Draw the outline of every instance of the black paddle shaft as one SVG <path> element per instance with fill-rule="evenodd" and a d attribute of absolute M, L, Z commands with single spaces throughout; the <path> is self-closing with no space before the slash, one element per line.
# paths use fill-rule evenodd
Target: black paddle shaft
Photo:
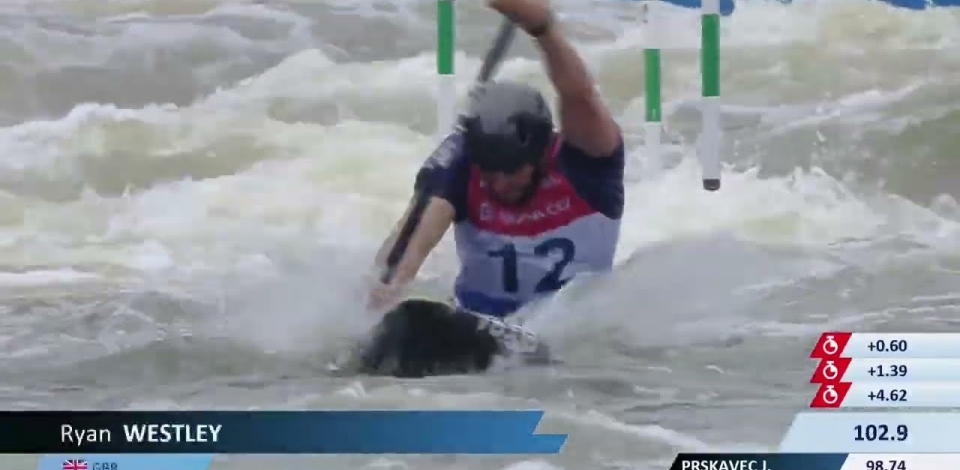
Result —
<path fill-rule="evenodd" d="M 386 265 L 380 280 L 385 284 L 389 284 L 395 275 L 397 267 L 406 252 L 411 238 L 419 224 L 429 200 L 429 195 L 422 192 L 416 192 L 413 197 L 413 204 L 408 216 L 398 233 L 395 242 L 386 259 Z M 507 52 L 516 32 L 516 26 L 510 21 L 505 18 L 500 27 L 496 37 L 485 57 L 476 80 L 478 84 L 488 81 L 497 70 Z"/>

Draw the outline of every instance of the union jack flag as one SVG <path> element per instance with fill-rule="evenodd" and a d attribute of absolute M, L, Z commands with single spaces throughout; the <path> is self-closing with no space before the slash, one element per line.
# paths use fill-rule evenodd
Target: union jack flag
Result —
<path fill-rule="evenodd" d="M 86 460 L 65 460 L 62 466 L 62 470 L 87 470 L 88 466 Z"/>

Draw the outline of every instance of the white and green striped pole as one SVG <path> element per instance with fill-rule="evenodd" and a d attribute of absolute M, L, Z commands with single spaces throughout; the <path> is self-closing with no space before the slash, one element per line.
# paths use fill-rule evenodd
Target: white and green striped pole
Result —
<path fill-rule="evenodd" d="M 661 150 L 662 118 L 661 87 L 661 51 L 659 47 L 661 35 L 659 29 L 660 18 L 656 17 L 660 0 L 646 0 L 642 6 L 642 13 L 644 54 L 645 107 L 644 142 L 647 156 L 651 158 L 659 158 Z"/>
<path fill-rule="evenodd" d="M 455 13 L 454 0 L 437 0 L 437 54 L 436 59 L 438 78 L 439 79 L 437 101 L 437 136 L 442 139 L 454 125 L 456 117 L 456 88 L 454 67 L 455 47 Z"/>
<path fill-rule="evenodd" d="M 702 119 L 702 131 L 699 152 L 703 172 L 702 177 L 703 189 L 711 191 L 719 190 L 720 185 L 720 159 L 719 155 L 721 140 L 720 113 L 719 104 L 720 95 L 719 68 L 720 0 L 702 0 L 701 9 L 701 53 L 702 103 L 701 107 Z"/>

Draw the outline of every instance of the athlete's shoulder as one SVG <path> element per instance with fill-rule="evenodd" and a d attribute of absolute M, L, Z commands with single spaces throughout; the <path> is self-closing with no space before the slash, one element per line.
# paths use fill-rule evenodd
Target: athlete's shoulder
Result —
<path fill-rule="evenodd" d="M 607 155 L 598 157 L 590 155 L 573 144 L 562 139 L 557 157 L 560 165 L 570 172 L 594 174 L 601 176 L 622 178 L 625 165 L 625 145 L 622 137 L 617 146 Z"/>
<path fill-rule="evenodd" d="M 415 186 L 416 191 L 431 191 L 438 187 L 437 183 L 443 183 L 448 175 L 459 166 L 464 159 L 463 136 L 458 133 L 452 133 L 446 137 L 426 159 L 417 174 Z"/>
<path fill-rule="evenodd" d="M 469 175 L 469 166 L 464 147 L 464 137 L 462 133 L 454 132 L 447 136 L 424 162 L 417 174 L 415 186 L 415 191 L 424 192 L 446 200 L 454 206 L 458 219 L 465 212 L 467 179 Z"/>
<path fill-rule="evenodd" d="M 572 144 L 566 142 L 562 143 L 557 155 L 558 170 L 569 181 L 576 192 L 582 198 L 595 210 L 612 219 L 618 219 L 622 217 L 625 197 L 624 192 L 625 147 L 622 137 L 620 142 L 610 155 L 599 157 L 592 156 Z"/>

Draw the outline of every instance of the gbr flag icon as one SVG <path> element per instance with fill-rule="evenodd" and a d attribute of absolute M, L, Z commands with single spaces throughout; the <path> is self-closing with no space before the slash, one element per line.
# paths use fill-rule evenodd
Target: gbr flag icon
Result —
<path fill-rule="evenodd" d="M 838 382 L 831 384 L 821 384 L 809 407 L 811 408 L 839 408 L 842 404 L 851 387 L 852 382 Z"/>
<path fill-rule="evenodd" d="M 851 358 L 839 357 L 835 359 L 822 359 L 810 379 L 810 383 L 821 384 L 835 384 L 841 381 L 844 375 L 852 362 Z"/>
<path fill-rule="evenodd" d="M 810 355 L 811 359 L 835 359 L 840 357 L 849 341 L 852 336 L 852 332 L 824 332 L 819 338 Z"/>

